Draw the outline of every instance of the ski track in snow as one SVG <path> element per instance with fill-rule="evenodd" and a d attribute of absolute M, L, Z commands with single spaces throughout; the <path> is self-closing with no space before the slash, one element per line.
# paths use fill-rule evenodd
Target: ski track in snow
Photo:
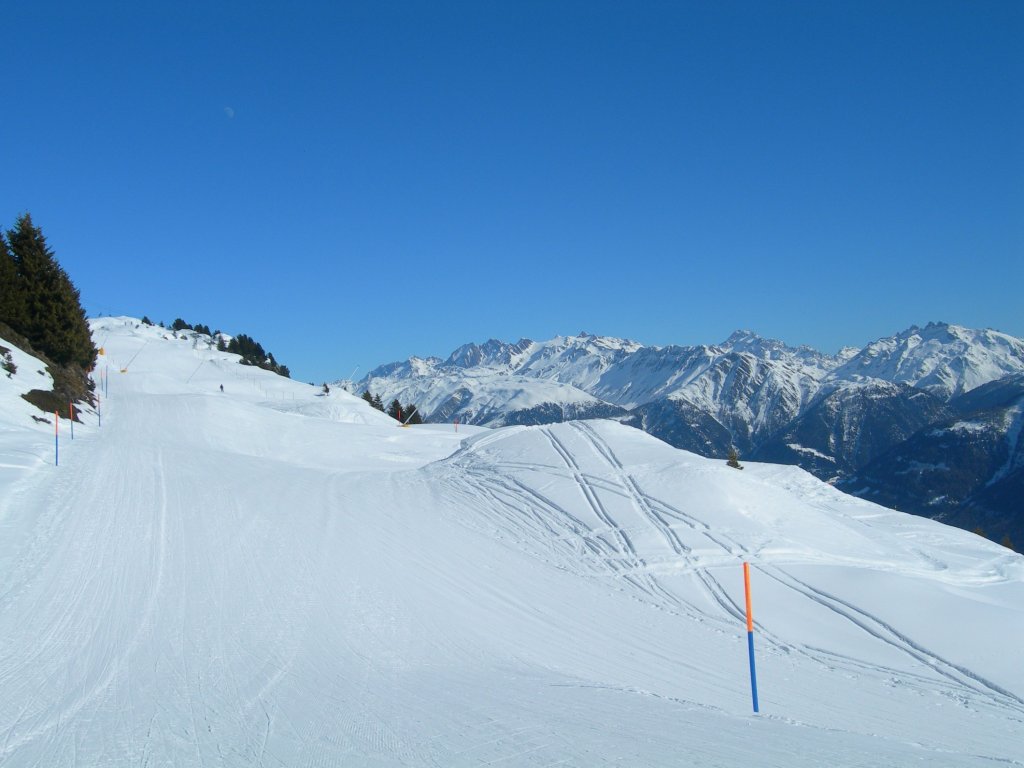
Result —
<path fill-rule="evenodd" d="M 1015 562 L 989 548 L 976 550 L 988 561 L 963 566 L 958 535 L 915 526 L 888 532 L 885 511 L 853 503 L 782 469 L 738 473 L 692 459 L 616 424 L 583 422 L 454 436 L 434 428 L 400 430 L 347 395 L 323 400 L 295 383 L 240 368 L 198 342 L 106 318 L 104 344 L 130 373 L 114 375 L 101 430 L 84 422 L 74 443 L 62 442 L 60 467 L 9 460 L 12 482 L 0 510 L 0 766 L 291 766 L 670 765 L 763 766 L 1024 764 L 1024 701 L 1017 677 L 983 654 L 962 658 L 966 645 L 926 632 L 877 594 L 848 587 L 835 568 L 887 578 L 920 600 L 947 586 L 936 606 L 969 606 L 991 629 L 1020 626 L 1006 616 L 1018 591 Z M 740 561 L 751 561 L 763 612 L 755 612 L 764 715 L 749 716 Z M 9 451 L 45 457 L 45 430 L 36 442 L 13 444 Z M 814 548 L 831 545 L 830 536 L 846 544 L 838 556 Z M 924 536 L 959 544 L 936 552 Z M 787 504 L 798 504 L 798 522 L 786 522 Z"/>
<path fill-rule="evenodd" d="M 880 641 L 894 647 L 927 666 L 956 685 L 973 693 L 987 696 L 998 706 L 1007 707 L 1016 711 L 1021 718 L 1019 722 L 1024 723 L 1024 699 L 962 666 L 952 663 L 912 640 L 881 619 L 849 602 L 812 587 L 789 574 L 780 568 L 762 568 L 761 572 L 843 617 Z"/>
<path fill-rule="evenodd" d="M 591 510 L 608 530 L 622 533 L 613 552 L 593 548 L 589 551 L 618 572 L 624 559 L 632 570 L 645 571 L 646 565 L 633 549 L 626 529 L 619 525 L 598 498 L 598 490 L 629 498 L 635 511 L 655 529 L 676 556 L 687 560 L 693 549 L 681 541 L 668 519 L 673 518 L 700 534 L 731 558 L 748 557 L 747 548 L 723 535 L 716 535 L 705 522 L 645 493 L 615 454 L 613 448 L 586 421 L 567 424 L 607 465 L 604 471 L 584 467 L 581 457 L 573 452 L 547 428 L 540 428 L 551 447 L 571 474 Z M 965 667 L 953 663 L 919 645 L 881 619 L 847 601 L 817 590 L 787 573 L 782 567 L 761 565 L 756 568 L 801 597 L 829 609 L 876 640 L 894 648 L 927 667 L 960 690 L 965 697 L 988 699 L 996 708 L 1008 708 L 1024 716 L 1023 699 Z M 936 689 L 935 676 L 917 675 L 869 664 L 857 658 L 837 655 L 824 649 L 788 642 L 757 621 L 758 630 L 762 640 L 786 652 L 794 651 L 830 669 L 838 665 L 862 670 L 868 669 L 911 678 L 921 689 Z M 517 503 L 505 503 L 512 514 L 508 521 L 518 520 L 525 509 L 549 535 L 561 538 L 534 508 L 538 504 L 573 520 L 571 534 L 594 533 L 580 521 L 517 479 Z M 716 579 L 711 569 L 691 564 L 687 570 L 696 576 L 709 598 L 721 609 L 725 619 L 745 623 L 745 613 Z M 669 592 L 655 577 L 648 574 L 642 587 L 629 580 L 640 591 L 642 600 L 653 600 L 693 617 L 715 620 L 723 616 L 713 616 Z M 510 462 L 501 467 L 543 473 L 551 468 L 537 463 Z M 476 469 L 476 477 L 481 484 L 493 483 L 495 479 Z M 531 529 L 522 531 L 520 541 L 527 541 Z"/>
<path fill-rule="evenodd" d="M 666 510 L 671 509 L 663 503 L 656 502 L 646 495 L 615 455 L 611 446 L 588 425 L 583 423 L 573 423 L 572 427 L 585 438 L 596 454 L 606 461 L 611 472 L 616 475 L 621 485 L 628 492 L 634 507 L 658 532 L 676 556 L 686 559 L 692 552 L 692 548 L 684 544 L 672 528 L 656 509 L 656 504 Z M 733 602 L 708 570 L 700 567 L 694 567 L 693 571 L 713 601 L 718 604 L 726 615 L 738 621 L 745 621 L 744 612 Z M 736 555 L 735 551 L 708 533 L 709 529 L 705 524 L 700 532 L 730 555 Z M 689 524 L 690 528 L 697 529 L 696 520 L 677 509 L 671 510 L 676 516 Z"/>

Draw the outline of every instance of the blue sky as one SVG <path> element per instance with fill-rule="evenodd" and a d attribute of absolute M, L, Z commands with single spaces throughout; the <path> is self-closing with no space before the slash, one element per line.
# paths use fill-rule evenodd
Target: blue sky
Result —
<path fill-rule="evenodd" d="M 474 2 L 238 4 L 26 3 L 7 5 L 0 61 L 5 97 L 0 127 L 0 223 L 29 210 L 80 290 L 88 313 L 144 315 L 169 322 L 176 317 L 254 336 L 300 379 L 321 382 L 414 354 L 443 356 L 467 340 L 541 338 L 583 330 L 657 344 L 717 343 L 738 327 L 831 352 L 936 319 L 1024 335 L 1024 8 L 1020 2 Z"/>

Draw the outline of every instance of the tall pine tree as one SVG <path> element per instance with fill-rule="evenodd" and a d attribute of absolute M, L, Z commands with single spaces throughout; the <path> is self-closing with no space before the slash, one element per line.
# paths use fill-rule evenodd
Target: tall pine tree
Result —
<path fill-rule="evenodd" d="M 13 329 L 17 327 L 20 313 L 19 307 L 22 297 L 17 271 L 17 267 L 13 256 L 8 249 L 6 240 L 2 232 L 0 232 L 0 322 L 5 323 Z"/>
<path fill-rule="evenodd" d="M 402 420 L 402 405 L 397 398 L 392 401 L 387 410 L 387 414 L 393 418 L 400 421 Z"/>
<path fill-rule="evenodd" d="M 59 365 L 75 364 L 86 370 L 93 365 L 96 356 L 85 314 L 80 302 L 80 294 L 47 245 L 41 230 L 33 225 L 30 215 L 26 213 L 17 219 L 15 227 L 6 233 L 17 276 L 16 304 L 14 315 L 9 325 L 24 336 L 34 348 Z"/>

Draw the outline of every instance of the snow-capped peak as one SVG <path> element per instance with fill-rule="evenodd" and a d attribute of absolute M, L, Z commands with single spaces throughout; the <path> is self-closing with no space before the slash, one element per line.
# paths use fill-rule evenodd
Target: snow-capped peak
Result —
<path fill-rule="evenodd" d="M 524 338 L 513 345 L 496 339 L 491 339 L 481 344 L 471 343 L 460 346 L 445 361 L 446 365 L 462 368 L 505 366 L 513 368 L 521 355 L 533 345 L 532 341 Z"/>
<path fill-rule="evenodd" d="M 750 330 L 736 330 L 727 339 L 716 347 L 723 351 L 737 353 L 748 353 L 765 360 L 786 360 L 814 366 L 818 368 L 830 369 L 839 363 L 837 359 L 807 346 L 793 347 L 779 340 L 763 337 Z"/>
<path fill-rule="evenodd" d="M 991 329 L 976 330 L 941 322 L 930 322 L 924 328 L 913 326 L 896 335 L 873 342 L 835 371 L 834 378 L 838 380 L 854 380 L 862 378 L 876 378 L 919 387 L 946 399 L 962 394 L 990 381 L 1024 370 L 1024 341 Z"/>

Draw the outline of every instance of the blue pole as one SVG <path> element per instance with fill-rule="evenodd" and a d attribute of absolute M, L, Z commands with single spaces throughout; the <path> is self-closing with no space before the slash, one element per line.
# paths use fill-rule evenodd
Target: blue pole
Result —
<path fill-rule="evenodd" d="M 753 707 L 754 714 L 759 712 L 754 651 L 754 643 L 753 632 L 747 632 L 748 642 L 748 646 L 750 673 Z"/>
<path fill-rule="evenodd" d="M 752 603 L 749 573 L 749 564 L 745 562 L 743 564 L 746 605 L 746 619 L 747 625 L 748 647 L 751 685 L 753 708 L 754 714 L 759 712 L 757 691 L 753 635 L 754 627 L 752 612 Z"/>

